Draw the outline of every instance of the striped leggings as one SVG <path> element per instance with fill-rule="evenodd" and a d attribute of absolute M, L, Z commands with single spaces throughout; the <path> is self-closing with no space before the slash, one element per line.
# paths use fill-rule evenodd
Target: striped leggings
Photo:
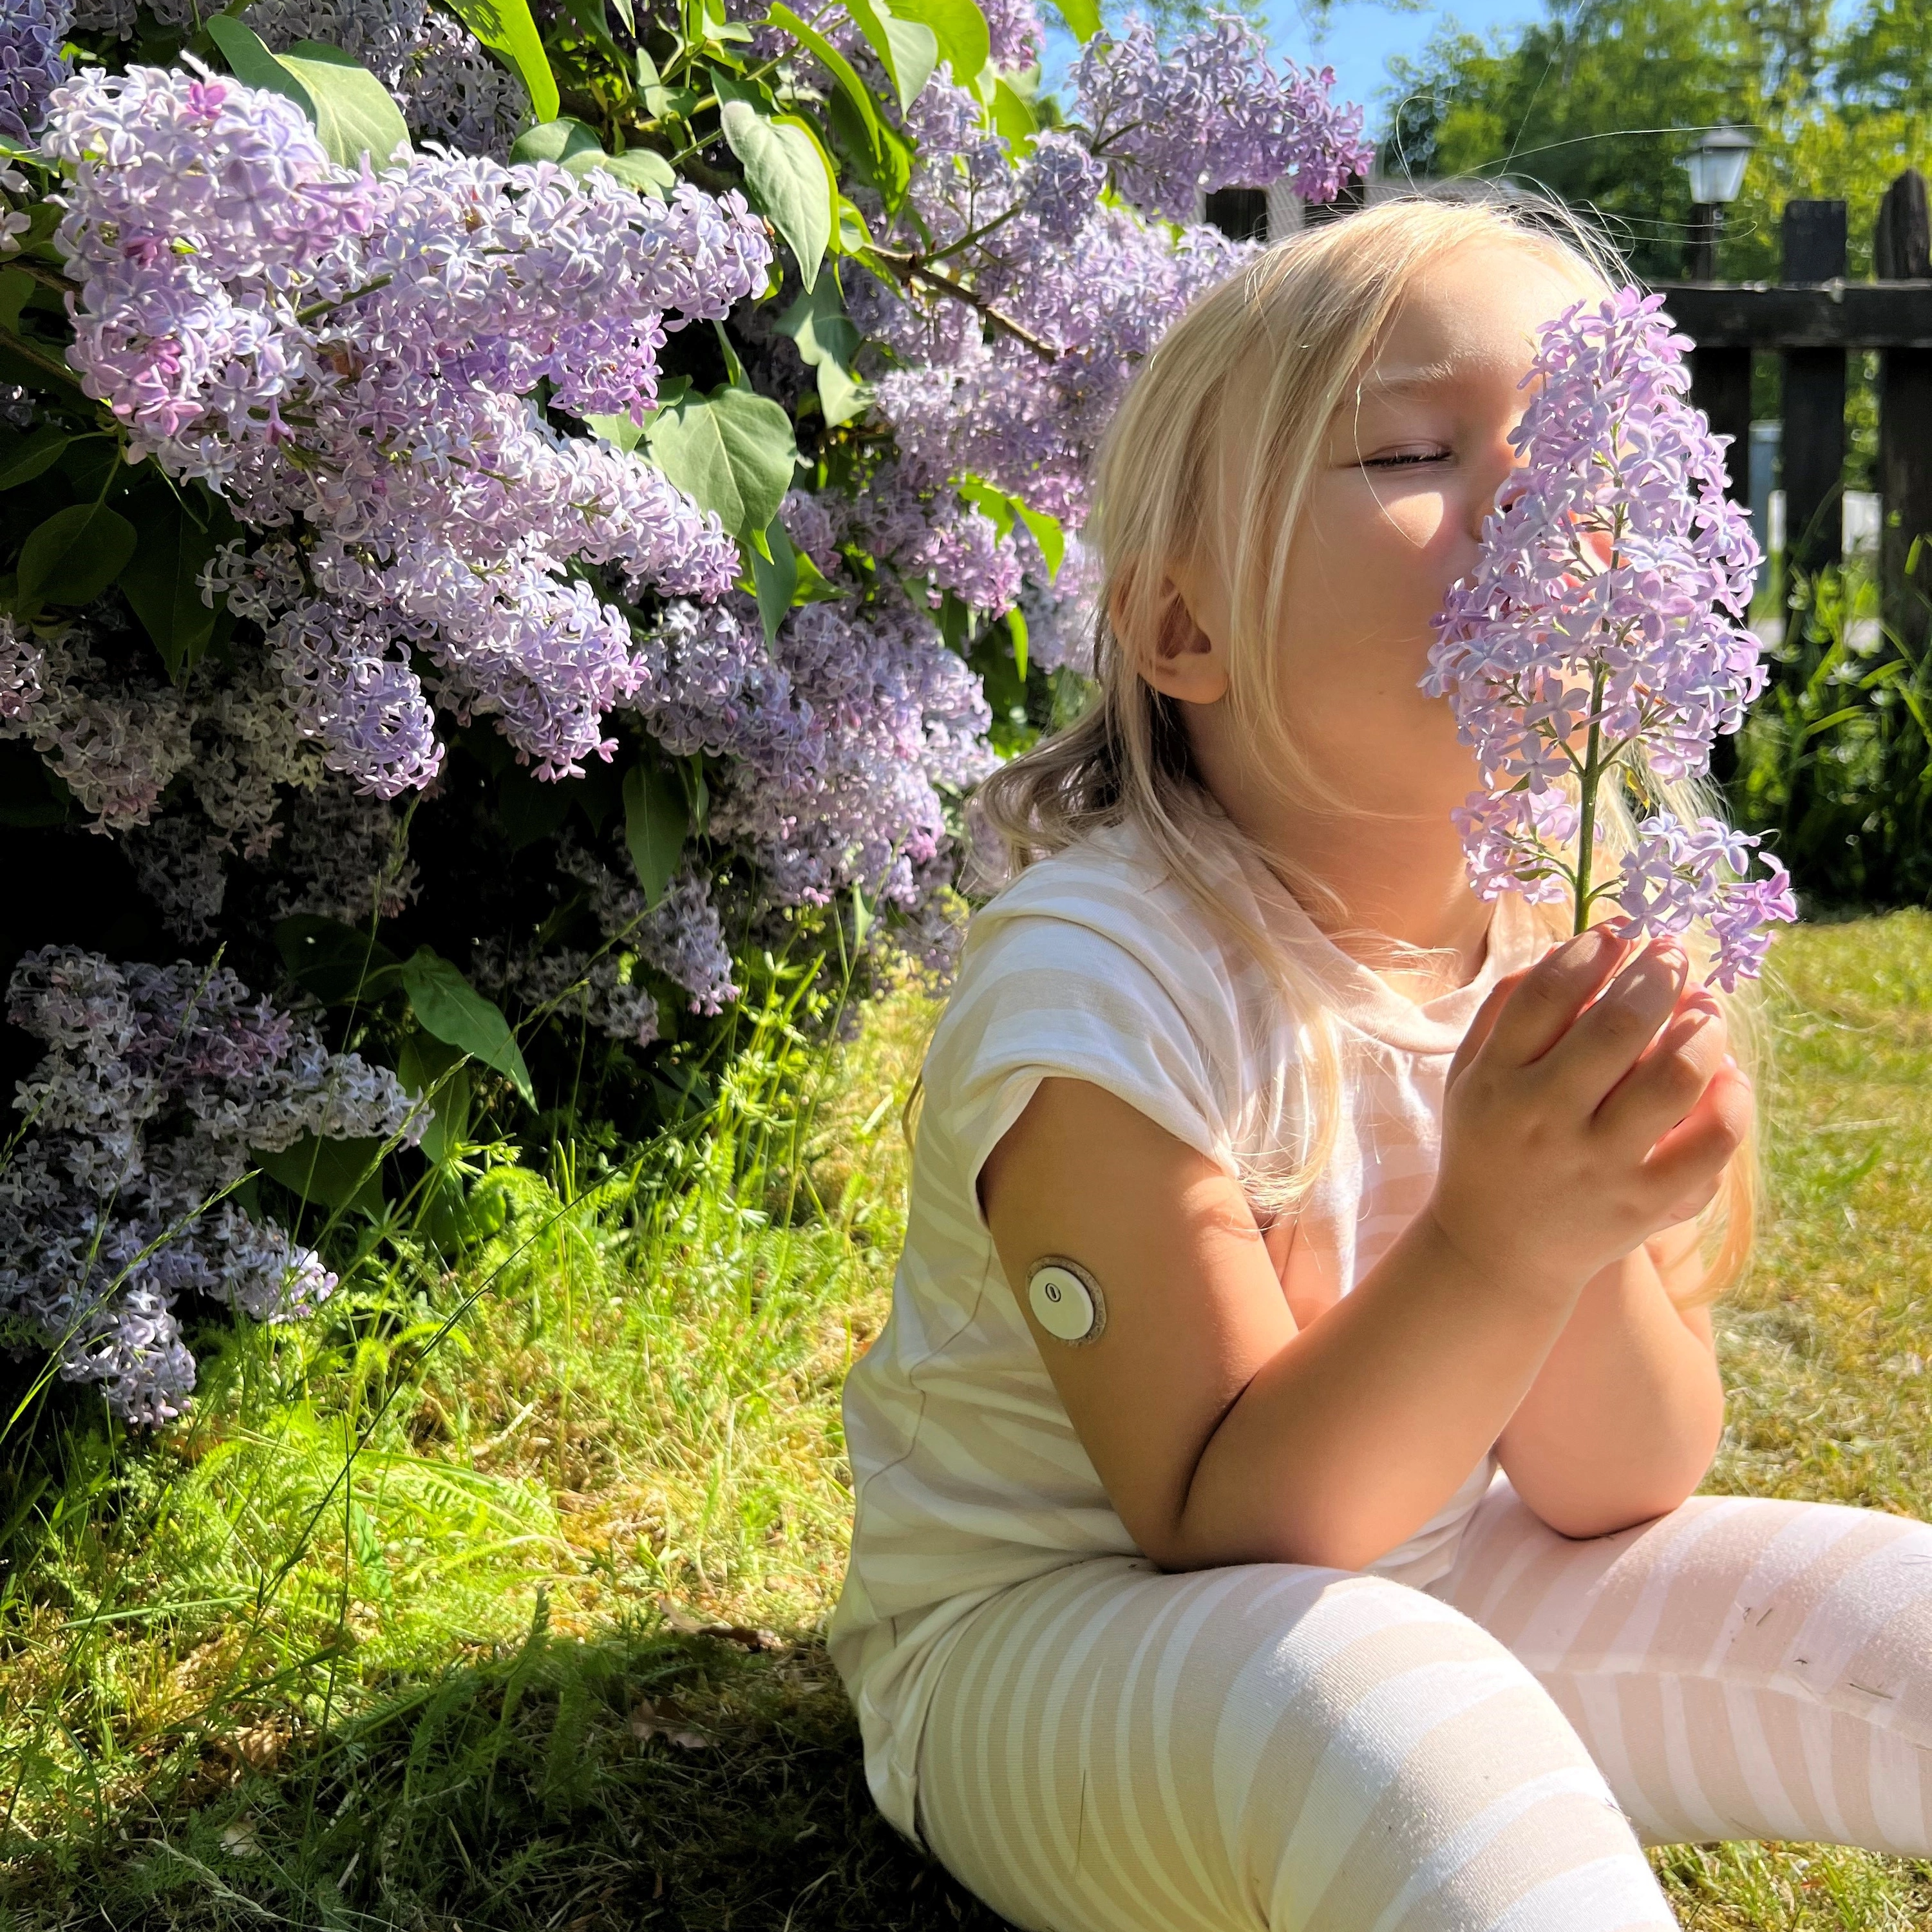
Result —
<path fill-rule="evenodd" d="M 1698 1496 L 1666 1516 L 1610 1537 L 1573 1542 L 1548 1529 L 1499 1474 L 1468 1524 L 1453 1571 L 1424 1592 L 1371 1575 L 1281 1564 L 1165 1574 L 1138 1557 L 1090 1558 L 1018 1586 L 974 1612 L 943 1665 L 919 1750 L 917 1826 L 928 1847 L 962 1883 L 1025 1932 L 1624 1932 L 1676 1925 L 1640 1845 L 1771 1837 L 1932 1856 L 1932 1526 L 1871 1511 L 1822 1504 Z"/>

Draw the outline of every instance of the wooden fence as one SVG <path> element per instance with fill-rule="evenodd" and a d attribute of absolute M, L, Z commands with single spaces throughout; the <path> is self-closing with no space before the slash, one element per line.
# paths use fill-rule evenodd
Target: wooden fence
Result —
<path fill-rule="evenodd" d="M 1693 396 L 1717 430 L 1736 439 L 1728 452 L 1735 495 L 1747 490 L 1754 351 L 1776 352 L 1781 362 L 1782 458 L 1787 566 L 1808 572 L 1840 560 L 1847 354 L 1879 351 L 1879 443 L 1876 486 L 1881 500 L 1880 568 L 1884 620 L 1914 652 L 1932 641 L 1932 236 L 1924 177 L 1908 169 L 1882 197 L 1874 235 L 1873 280 L 1848 280 L 1846 205 L 1844 200 L 1793 200 L 1784 211 L 1781 280 L 1775 284 L 1684 283 L 1658 285 L 1679 329 L 1694 340 Z M 1923 537 L 1916 574 L 1907 572 L 1913 544 Z"/>

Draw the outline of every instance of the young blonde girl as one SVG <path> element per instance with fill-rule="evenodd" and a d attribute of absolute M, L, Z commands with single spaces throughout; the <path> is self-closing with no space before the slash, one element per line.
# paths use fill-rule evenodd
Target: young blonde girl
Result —
<path fill-rule="evenodd" d="M 1698 991 L 1701 956 L 1566 932 L 1547 910 L 1472 894 L 1449 813 L 1478 782 L 1445 704 L 1418 690 L 1442 593 L 1475 562 L 1483 517 L 1509 469 L 1536 325 L 1606 285 L 1603 259 L 1547 213 L 1418 199 L 1382 206 L 1274 246 L 1183 316 L 1141 372 L 1102 452 L 1096 524 L 1105 569 L 1094 710 L 988 782 L 979 804 L 1017 873 L 974 918 L 951 1000 L 927 1056 L 906 1244 L 887 1327 L 848 1378 L 844 1413 L 858 1501 L 851 1560 L 829 1638 L 862 1726 L 868 1779 L 884 1814 L 1010 1921 L 1055 1932 L 1535 1932 L 1671 1926 L 1641 1844 L 1774 1836 L 1932 1853 L 1932 1528 L 1838 1506 L 1695 1496 L 1723 1427 L 1708 1304 L 1747 1258 L 1756 1190 L 1749 1003 Z M 1675 809 L 1715 809 L 1700 787 L 1674 788 Z M 1614 852 L 1631 829 L 1613 798 L 1604 837 Z"/>

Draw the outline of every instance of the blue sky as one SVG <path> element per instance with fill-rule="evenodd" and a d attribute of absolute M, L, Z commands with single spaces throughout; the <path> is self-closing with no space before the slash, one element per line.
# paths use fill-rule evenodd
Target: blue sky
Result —
<path fill-rule="evenodd" d="M 1362 0 L 1341 0 L 1330 10 L 1326 34 L 1318 38 L 1310 32 L 1303 12 L 1292 0 L 1273 0 L 1268 20 L 1271 49 L 1305 64 L 1328 64 L 1336 68 L 1336 94 L 1367 106 L 1371 130 L 1380 128 L 1389 91 L 1387 62 L 1391 54 L 1416 55 L 1438 28 L 1448 23 L 1485 37 L 1492 28 L 1514 28 L 1545 16 L 1542 0 L 1466 0 L 1451 6 L 1427 5 L 1412 12 L 1399 12 Z"/>
<path fill-rule="evenodd" d="M 1361 102 L 1368 109 L 1370 130 L 1380 130 L 1389 86 L 1386 63 L 1390 54 L 1418 52 L 1438 26 L 1451 22 L 1462 28 L 1484 34 L 1492 27 L 1510 28 L 1544 16 L 1543 0 L 1461 0 L 1455 5 L 1423 5 L 1413 11 L 1400 12 L 1367 0 L 1338 0 L 1330 12 L 1325 33 L 1317 37 L 1296 0 L 1270 0 L 1268 29 L 1272 51 L 1304 63 L 1332 64 L 1336 69 L 1337 94 Z M 1072 47 L 1070 37 L 1056 28 L 1045 64 L 1049 86 L 1063 79 Z"/>

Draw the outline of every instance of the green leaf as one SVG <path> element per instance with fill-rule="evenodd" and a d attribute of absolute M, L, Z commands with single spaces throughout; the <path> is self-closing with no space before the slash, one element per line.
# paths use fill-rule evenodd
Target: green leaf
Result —
<path fill-rule="evenodd" d="M 224 519 L 226 528 L 217 529 L 214 518 L 198 521 L 182 497 L 170 488 L 156 488 L 141 492 L 129 506 L 136 534 L 136 551 L 119 578 L 120 587 L 157 647 L 172 682 L 178 685 L 199 661 L 211 640 L 218 611 L 202 599 L 197 580 L 200 572 L 233 529 L 232 519 Z"/>
<path fill-rule="evenodd" d="M 76 607 L 92 602 L 118 574 L 135 550 L 136 532 L 124 517 L 100 504 L 81 504 L 59 511 L 30 532 L 22 549 L 17 574 L 16 602 L 20 610 L 37 609 L 45 602 Z"/>
<path fill-rule="evenodd" d="M 313 125 L 319 122 L 316 104 L 303 81 L 272 52 L 254 32 L 236 18 L 218 12 L 208 17 L 202 24 L 235 77 L 245 86 L 278 93 L 293 101 Z"/>
<path fill-rule="evenodd" d="M 53 424 L 45 424 L 24 436 L 10 437 L 4 449 L 0 449 L 0 490 L 10 489 L 41 474 L 60 459 L 70 442 L 76 440 L 70 430 Z"/>
<path fill-rule="evenodd" d="M 571 782 L 540 782 L 526 769 L 512 764 L 506 769 L 498 780 L 497 817 L 510 850 L 516 852 L 554 836 L 560 828 L 572 804 Z"/>
<path fill-rule="evenodd" d="M 1039 122 L 1033 106 L 1004 79 L 998 79 L 994 86 L 992 116 L 994 129 L 1006 142 L 1016 160 L 1024 157 L 1033 148 Z"/>
<path fill-rule="evenodd" d="M 1084 45 L 1100 29 L 1101 16 L 1098 0 L 1054 0 L 1054 6 L 1076 40 Z"/>
<path fill-rule="evenodd" d="M 847 315 L 836 282 L 829 276 L 797 299 L 772 326 L 794 340 L 802 359 L 816 371 L 820 402 L 827 427 L 835 427 L 862 413 L 871 400 L 871 392 L 856 379 L 852 367 L 862 340 L 858 329 Z"/>
<path fill-rule="evenodd" d="M 820 602 L 839 602 L 850 595 L 849 590 L 830 583 L 824 575 L 808 552 L 794 551 L 798 580 L 792 598 L 794 606 Z"/>
<path fill-rule="evenodd" d="M 661 903 L 676 871 L 689 827 L 688 815 L 682 794 L 668 775 L 655 766 L 638 765 L 626 773 L 622 786 L 626 841 L 648 908 Z"/>
<path fill-rule="evenodd" d="M 398 956 L 366 932 L 320 916 L 299 915 L 280 920 L 273 928 L 276 945 L 291 976 L 304 988 L 327 1004 L 364 1004 L 379 994 L 402 967 Z"/>
<path fill-rule="evenodd" d="M 1058 518 L 1033 508 L 1016 497 L 1012 500 L 1017 514 L 1034 537 L 1048 566 L 1050 579 L 1056 577 L 1064 556 L 1065 544 L 1064 527 Z"/>
<path fill-rule="evenodd" d="M 745 541 L 767 527 L 793 480 L 797 458 L 792 423 L 784 408 L 770 399 L 726 385 L 704 398 L 689 399 L 654 416 L 648 433 L 651 458 L 667 477 L 704 508 L 716 510 L 728 530 Z"/>
<path fill-rule="evenodd" d="M 595 130 L 574 117 L 548 117 L 521 133 L 512 146 L 509 158 L 514 162 L 550 161 L 567 166 L 580 157 L 605 158 L 601 140 Z"/>
<path fill-rule="evenodd" d="M 932 28 L 910 17 L 901 18 L 878 0 L 847 0 L 848 13 L 878 55 L 893 83 L 903 112 L 924 89 L 940 54 L 938 38 Z"/>
<path fill-rule="evenodd" d="M 471 1054 L 476 1060 L 508 1076 L 528 1106 L 536 1105 L 527 1068 L 513 1034 L 500 1007 L 476 990 L 456 967 L 427 946 L 421 946 L 401 967 L 402 980 L 418 1024 L 434 1037 Z"/>
<path fill-rule="evenodd" d="M 18 332 L 22 310 L 37 286 L 33 278 L 23 269 L 11 268 L 0 271 L 0 328 Z"/>
<path fill-rule="evenodd" d="M 341 49 L 305 39 L 276 58 L 306 89 L 314 104 L 316 133 L 324 148 L 338 164 L 353 169 L 366 154 L 375 169 L 388 166 L 399 147 L 406 151 L 410 145 L 407 127 L 400 106 L 373 74 Z"/>
<path fill-rule="evenodd" d="M 1050 578 L 1056 576 L 1064 554 L 1064 531 L 1058 519 L 1031 508 L 1018 496 L 998 490 L 980 477 L 968 475 L 962 478 L 957 487 L 958 496 L 987 514 L 1002 536 L 1010 530 L 1016 518 L 1024 524 L 1033 536 L 1047 566 Z"/>
<path fill-rule="evenodd" d="M 652 148 L 636 147 L 619 155 L 605 157 L 601 165 L 622 184 L 660 200 L 668 200 L 678 178 L 668 158 Z"/>
<path fill-rule="evenodd" d="M 963 476 L 956 488 L 960 497 L 987 517 L 994 524 L 998 535 L 1004 537 L 1012 526 L 1016 514 L 1013 499 L 974 475 Z"/>
<path fill-rule="evenodd" d="M 955 85 L 970 88 L 990 59 L 990 37 L 986 20 L 975 0 L 891 0 L 892 10 L 900 20 L 919 22 L 931 31 L 936 38 L 939 58 L 950 62 Z"/>
<path fill-rule="evenodd" d="M 467 1134 L 471 1096 L 469 1070 L 459 1052 L 427 1034 L 416 1033 L 406 1037 L 398 1053 L 397 1072 L 405 1088 L 419 1096 L 431 1096 L 434 1117 L 418 1143 L 420 1150 L 433 1165 L 440 1166 L 451 1157 Z"/>
<path fill-rule="evenodd" d="M 778 627 L 793 604 L 799 579 L 797 556 L 780 519 L 775 517 L 764 534 L 765 549 L 751 548 L 751 568 L 767 649 L 775 646 Z"/>
<path fill-rule="evenodd" d="M 548 160 L 560 165 L 579 178 L 601 168 L 632 189 L 666 200 L 677 178 L 665 158 L 650 148 L 636 148 L 614 157 L 603 149 L 596 130 L 580 121 L 564 116 L 526 129 L 512 146 L 512 161 Z"/>
<path fill-rule="evenodd" d="M 792 250 L 806 288 L 811 289 L 831 238 L 832 202 L 821 152 L 810 134 L 796 118 L 767 118 L 742 100 L 724 104 L 719 119 L 725 138 L 743 166 L 746 186 L 754 203 L 768 216 Z"/>
<path fill-rule="evenodd" d="M 912 172 L 913 152 L 907 140 L 887 122 L 878 123 L 879 138 L 876 143 L 842 88 L 832 94 L 826 105 L 826 118 L 850 172 L 880 196 L 889 218 L 903 204 Z M 844 252 L 869 244 L 857 211 L 842 196 L 839 206 L 839 239 Z"/>
<path fill-rule="evenodd" d="M 326 1140 L 306 1134 L 288 1148 L 275 1152 L 254 1151 L 251 1159 L 270 1176 L 304 1200 L 320 1202 L 338 1213 L 353 1209 L 377 1220 L 384 1211 L 379 1160 L 385 1142 L 373 1137 Z"/>
<path fill-rule="evenodd" d="M 537 122 L 548 122 L 556 116 L 560 100 L 557 85 L 526 0 L 447 0 L 452 10 L 478 40 L 515 70 L 522 78 Z M 619 0 L 628 27 L 632 20 L 626 0 Z"/>
<path fill-rule="evenodd" d="M 622 68 L 625 60 L 624 53 L 613 38 L 602 0 L 564 0 L 562 12 L 566 21 L 575 26 L 614 66 Z"/>
<path fill-rule="evenodd" d="M 971 627 L 970 608 L 950 588 L 943 592 L 937 620 L 944 642 L 950 650 L 963 653 Z"/>
<path fill-rule="evenodd" d="M 836 77 L 870 134 L 876 149 L 880 138 L 880 124 L 871 92 L 848 59 L 830 40 L 812 27 L 788 6 L 775 3 L 770 7 L 766 24 L 781 27 L 808 48 Z"/>

